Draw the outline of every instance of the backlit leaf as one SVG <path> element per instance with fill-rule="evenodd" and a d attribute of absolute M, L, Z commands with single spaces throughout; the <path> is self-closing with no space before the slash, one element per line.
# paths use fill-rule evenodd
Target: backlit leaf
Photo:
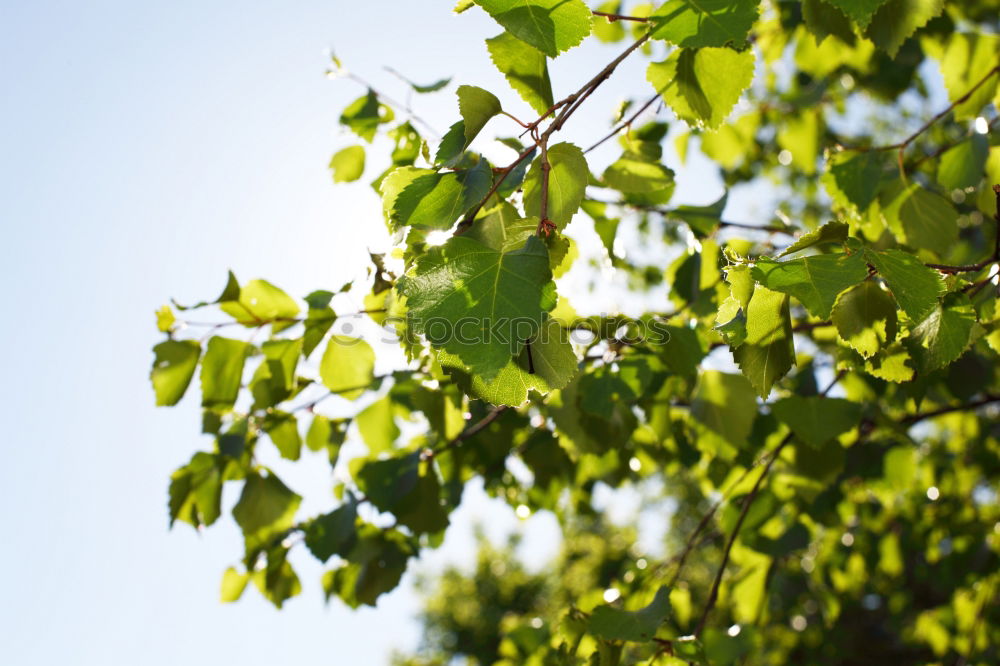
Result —
<path fill-rule="evenodd" d="M 156 345 L 153 349 L 155 356 L 150 376 L 156 397 L 156 406 L 171 406 L 177 404 L 184 395 L 196 369 L 201 350 L 200 344 L 193 340 L 167 340 Z"/>
<path fill-rule="evenodd" d="M 604 640 L 617 641 L 647 641 L 653 638 L 658 628 L 670 614 L 669 588 L 661 587 L 649 605 L 637 611 L 627 611 L 604 605 L 593 609 L 588 624 L 588 631 Z"/>
<path fill-rule="evenodd" d="M 432 229 L 449 229 L 459 217 L 483 199 L 494 181 L 490 167 L 486 160 L 480 160 L 473 168 L 458 171 L 416 174 L 412 170 L 399 175 L 400 181 L 411 175 L 417 176 L 403 187 L 394 198 L 390 218 L 398 227 L 409 226 Z M 391 196 L 394 189 L 384 189 L 385 196 Z M 386 187 L 396 188 L 394 184 Z"/>
<path fill-rule="evenodd" d="M 499 35 L 485 41 L 493 63 L 504 76 L 513 89 L 540 115 L 553 105 L 553 94 L 545 55 L 537 49 L 506 31 Z"/>
<path fill-rule="evenodd" d="M 863 253 L 858 252 L 851 254 L 817 255 L 781 262 L 760 258 L 752 269 L 752 276 L 760 284 L 772 290 L 791 295 L 801 302 L 812 315 L 822 319 L 827 319 L 839 294 L 846 289 L 864 280 L 867 275 L 867 269 Z"/>
<path fill-rule="evenodd" d="M 537 237 L 530 237 L 522 248 L 509 251 L 499 251 L 470 238 L 458 236 L 439 247 L 431 249 L 397 285 L 403 295 L 407 297 L 410 326 L 417 332 L 426 335 L 434 346 L 456 355 L 475 373 L 482 375 L 484 381 L 491 381 L 523 347 L 524 341 L 538 334 L 544 311 L 544 289 L 551 278 L 547 249 Z"/>
<path fill-rule="evenodd" d="M 876 281 L 868 280 L 840 294 L 832 311 L 832 320 L 841 338 L 865 358 L 870 358 L 895 340 L 897 333 L 897 322 L 896 305 L 892 298 Z"/>
<path fill-rule="evenodd" d="M 363 174 L 365 163 L 365 151 L 361 145 L 347 147 L 334 154 L 330 161 L 329 168 L 333 170 L 333 178 L 334 182 L 352 182 L 358 180 Z"/>
<path fill-rule="evenodd" d="M 548 158 L 550 166 L 549 181 L 548 218 L 560 228 L 564 227 L 579 209 L 588 183 L 589 172 L 586 160 L 581 149 L 571 143 L 559 143 L 548 148 Z M 539 156 L 531 165 L 523 183 L 525 215 L 541 218 L 540 206 L 541 198 L 541 157 Z"/>
<path fill-rule="evenodd" d="M 861 405 L 843 399 L 814 396 L 791 396 L 782 399 L 773 404 L 771 409 L 775 416 L 789 427 L 798 438 L 817 448 L 835 437 L 858 426 L 861 414 Z"/>
<path fill-rule="evenodd" d="M 339 335 L 335 335 L 330 338 L 320 364 L 319 372 L 324 385 L 331 391 L 347 399 L 352 400 L 362 395 L 372 382 L 375 356 L 371 347 L 365 340 Z"/>
<path fill-rule="evenodd" d="M 214 336 L 209 341 L 202 363 L 201 375 L 202 397 L 202 406 L 209 408 L 231 408 L 235 402 L 241 385 L 244 363 L 251 347 L 248 343 L 238 340 Z"/>
<path fill-rule="evenodd" d="M 562 52 L 579 44 L 591 31 L 592 12 L 582 0 L 474 0 L 512 35 L 536 48 L 550 57 L 555 58 Z"/>
<path fill-rule="evenodd" d="M 728 45 L 741 46 L 745 43 L 748 33 L 758 14 L 758 2 L 754 0 L 669 0 L 651 15 L 655 27 L 652 38 L 662 39 L 681 47 L 720 47 Z"/>
<path fill-rule="evenodd" d="M 647 79 L 666 102 L 680 118 L 695 126 L 712 129 L 720 126 L 730 113 L 743 92 L 752 82 L 754 71 L 754 55 L 752 50 L 738 52 L 728 48 L 708 48 L 692 49 L 683 48 L 675 50 L 664 62 L 651 63 L 647 71 Z"/>
<path fill-rule="evenodd" d="M 914 256 L 899 250 L 888 250 L 879 252 L 865 250 L 866 260 L 873 265 L 887 284 L 900 307 L 914 323 L 920 322 L 934 309 L 944 288 L 942 281 L 938 273 L 927 267 Z"/>
<path fill-rule="evenodd" d="M 248 552 L 266 546 L 269 541 L 292 526 L 295 514 L 301 501 L 301 497 L 292 491 L 273 474 L 262 475 L 255 473 L 248 475 L 239 500 L 232 510 L 233 517 L 242 529 Z"/>
<path fill-rule="evenodd" d="M 733 351 L 733 357 L 760 397 L 766 398 L 775 382 L 789 371 L 795 361 L 788 298 L 785 294 L 759 286 L 754 290 L 747 312 L 747 336 L 745 342 Z"/>

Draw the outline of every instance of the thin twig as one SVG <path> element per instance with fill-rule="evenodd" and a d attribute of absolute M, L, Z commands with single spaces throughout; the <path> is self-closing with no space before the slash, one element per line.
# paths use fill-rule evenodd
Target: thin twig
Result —
<path fill-rule="evenodd" d="M 658 93 L 654 95 L 626 120 L 622 122 L 610 132 L 584 151 L 585 155 L 612 138 L 626 128 L 630 126 L 637 118 L 642 113 L 661 97 Z"/>
<path fill-rule="evenodd" d="M 641 17 L 626 15 L 596 11 L 591 11 L 594 15 L 606 18 L 609 22 L 624 21 L 642 22 L 643 23 L 650 22 L 652 19 L 648 17 Z"/>
<path fill-rule="evenodd" d="M 476 215 L 519 163 L 554 132 L 559 130 L 579 104 L 573 105 L 591 94 L 603 81 L 607 79 L 620 63 L 650 38 L 651 33 L 647 32 L 582 86 L 578 91 L 555 103 L 533 122 L 526 125 L 521 135 L 532 133 L 533 143 L 523 150 L 513 162 L 501 170 L 499 177 L 484 197 L 468 211 L 454 233 L 461 234 L 472 223 Z M 540 123 L 560 109 L 562 110 L 545 131 L 540 135 L 536 131 Z"/>
<path fill-rule="evenodd" d="M 876 152 L 894 150 L 898 151 L 897 160 L 900 173 L 905 181 L 904 152 L 907 147 L 928 129 L 951 112 L 959 105 L 966 101 L 983 85 L 993 76 L 1000 72 L 1000 64 L 993 68 L 964 94 L 934 116 L 913 133 L 900 142 L 888 145 L 869 147 L 855 147 L 846 149 L 858 152 Z"/>
<path fill-rule="evenodd" d="M 456 447 L 466 440 L 474 436 L 486 428 L 504 413 L 509 407 L 505 405 L 497 405 L 487 415 L 477 422 L 465 429 L 453 438 L 437 449 L 426 451 L 425 458 L 432 458 Z"/>
<path fill-rule="evenodd" d="M 902 423 L 912 425 L 924 420 L 956 412 L 974 410 L 986 405 L 1000 402 L 1000 395 L 992 394 L 988 394 L 980 399 L 975 401 L 953 406 L 948 406 L 928 411 L 915 413 L 902 418 Z"/>
<path fill-rule="evenodd" d="M 724 549 L 722 559 L 715 576 L 709 596 L 702 614 L 694 633 L 695 637 L 700 636 L 717 599 L 720 585 L 734 544 L 751 506 L 764 480 L 785 446 L 792 441 L 792 433 L 789 433 L 781 442 L 770 457 L 751 490 L 745 498 L 738 518 Z"/>
<path fill-rule="evenodd" d="M 1000 262 L 1000 184 L 994 184 L 992 188 L 996 198 L 996 207 L 994 217 L 996 224 L 993 252 L 989 257 L 975 264 L 963 265 L 949 265 L 928 263 L 924 265 L 944 273 L 954 274 L 964 272 L 978 272 L 996 262 Z"/>

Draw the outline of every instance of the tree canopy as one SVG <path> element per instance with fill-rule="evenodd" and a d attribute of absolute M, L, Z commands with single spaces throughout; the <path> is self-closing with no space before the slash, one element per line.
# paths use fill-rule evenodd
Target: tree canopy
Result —
<path fill-rule="evenodd" d="M 356 137 L 329 161 L 335 184 L 369 178 L 382 203 L 367 223 L 385 225 L 393 246 L 371 257 L 367 275 L 295 298 L 263 278 L 241 282 L 231 272 L 221 295 L 205 302 L 161 307 L 151 378 L 157 405 L 175 406 L 199 376 L 204 446 L 169 479 L 169 520 L 202 529 L 222 519 L 224 486 L 239 488 L 231 514 L 246 543 L 222 578 L 221 599 L 237 601 L 250 583 L 279 608 L 308 584 L 348 606 L 375 605 L 426 550 L 443 545 L 451 514 L 474 479 L 519 516 L 551 511 L 563 529 L 561 554 L 541 572 L 524 568 L 509 545 L 482 542 L 477 567 L 426 580 L 425 643 L 399 664 L 560 664 L 997 663 L 1000 659 L 1000 370 L 1000 139 L 1000 4 L 995 0 L 716 0 L 586 4 L 583 0 L 459 0 L 454 12 L 485 12 L 497 25 L 483 45 L 511 90 L 487 90 L 470 82 L 404 83 L 407 96 L 455 94 L 455 114 L 442 138 L 413 110 L 332 59 L 329 72 L 363 88 L 338 121 Z M 560 134 L 595 91 L 623 67 L 644 68 L 649 86 L 618 106 L 588 145 L 573 145 Z M 333 466 L 332 499 L 325 514 L 304 515 L 301 496 L 260 459 L 267 447 L 289 461 Z M 638 493 L 641 510 L 665 528 L 660 549 L 642 550 L 636 526 L 612 523 L 595 496 L 604 491 Z M 697 151 L 710 160 L 726 187 L 711 204 L 686 202 L 674 179 Z M 625 276 L 621 312 L 588 312 L 586 291 L 565 288 L 569 274 Z M 596 41 L 621 46 L 605 67 L 565 82 L 550 76 L 548 64 Z M 779 204 L 768 219 L 746 219 L 727 205 L 730 190 L 763 187 Z M 300 581 L 287 556 L 302 548 L 329 566 L 321 581 Z M 599 164 L 592 151 L 616 144 L 618 157 Z M 363 311 L 344 310 L 347 294 L 363 297 Z"/>

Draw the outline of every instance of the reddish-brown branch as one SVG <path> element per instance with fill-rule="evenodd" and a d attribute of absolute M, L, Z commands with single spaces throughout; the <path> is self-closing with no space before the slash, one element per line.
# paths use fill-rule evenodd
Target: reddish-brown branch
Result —
<path fill-rule="evenodd" d="M 641 17 L 626 15 L 596 11 L 591 11 L 594 15 L 606 18 L 609 22 L 624 21 L 629 21 L 646 23 L 651 21 L 651 18 L 647 17 Z"/>
<path fill-rule="evenodd" d="M 455 233 L 460 234 L 471 224 L 477 214 L 518 164 L 533 150 L 543 144 L 551 134 L 560 129 L 565 122 L 586 98 L 605 80 L 609 77 L 620 63 L 650 38 L 651 33 L 647 32 L 607 65 L 596 75 L 584 84 L 580 89 L 554 104 L 537 119 L 526 125 L 523 134 L 531 133 L 533 140 L 532 144 L 519 154 L 516 160 L 503 169 L 500 176 L 480 202 L 467 213 L 459 224 Z M 545 131 L 540 134 L 536 131 L 540 123 L 559 109 L 563 109 Z"/>
<path fill-rule="evenodd" d="M 883 146 L 848 148 L 848 150 L 859 152 L 868 152 L 898 150 L 897 160 L 900 173 L 905 179 L 904 156 L 905 149 L 928 129 L 951 112 L 959 105 L 966 101 L 983 85 L 992 77 L 1000 72 L 1000 64 L 993 68 L 964 94 L 930 119 L 914 132 L 903 140 L 897 143 Z"/>

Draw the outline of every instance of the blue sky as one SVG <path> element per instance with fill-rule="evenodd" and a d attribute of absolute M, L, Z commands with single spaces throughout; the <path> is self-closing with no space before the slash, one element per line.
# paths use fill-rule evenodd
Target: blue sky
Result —
<path fill-rule="evenodd" d="M 531 116 L 490 65 L 482 40 L 500 31 L 481 11 L 452 16 L 450 2 L 195 2 L 39 1 L 0 4 L 0 59 L 5 65 L 0 121 L 0 212 L 4 233 L 6 379 L 2 388 L 8 416 L 0 479 L 6 535 L 0 561 L 6 579 L 0 618 L 0 664 L 207 664 L 223 658 L 246 664 L 382 664 L 392 648 L 414 647 L 419 637 L 410 580 L 373 610 L 350 611 L 336 603 L 325 609 L 318 591 L 319 567 L 302 563 L 304 594 L 278 613 L 251 591 L 235 606 L 217 602 L 219 576 L 241 553 L 237 530 L 228 517 L 201 537 L 185 526 L 168 533 L 165 508 L 168 474 L 206 442 L 197 435 L 199 417 L 193 400 L 171 410 L 155 410 L 147 378 L 156 331 L 152 312 L 172 296 L 185 303 L 217 295 L 229 267 L 243 280 L 263 276 L 299 297 L 316 288 L 335 288 L 364 269 L 365 248 L 384 249 L 387 241 L 375 197 L 366 183 L 334 188 L 325 165 L 333 151 L 354 142 L 335 123 L 342 108 L 364 91 L 353 82 L 325 80 L 324 48 L 333 47 L 349 68 L 403 97 L 403 87 L 381 67 L 387 64 L 421 83 L 447 76 L 498 91 L 507 107 Z M 647 95 L 641 61 L 628 62 L 566 129 L 567 138 L 584 144 L 604 134 L 613 104 L 626 94 Z M 449 532 L 448 545 L 420 566 L 431 567 L 471 557 L 471 523 L 486 516 L 501 531 L 514 524 L 508 514 L 474 495 Z M 555 63 L 553 70 L 557 98 L 580 85 L 616 52 L 594 43 Z M 680 173 L 679 201 L 707 204 L 721 193 L 718 183 L 693 170 Z M 458 117 L 451 90 L 414 101 L 441 132 Z M 525 524 L 542 536 L 555 529 L 542 515 Z"/>

